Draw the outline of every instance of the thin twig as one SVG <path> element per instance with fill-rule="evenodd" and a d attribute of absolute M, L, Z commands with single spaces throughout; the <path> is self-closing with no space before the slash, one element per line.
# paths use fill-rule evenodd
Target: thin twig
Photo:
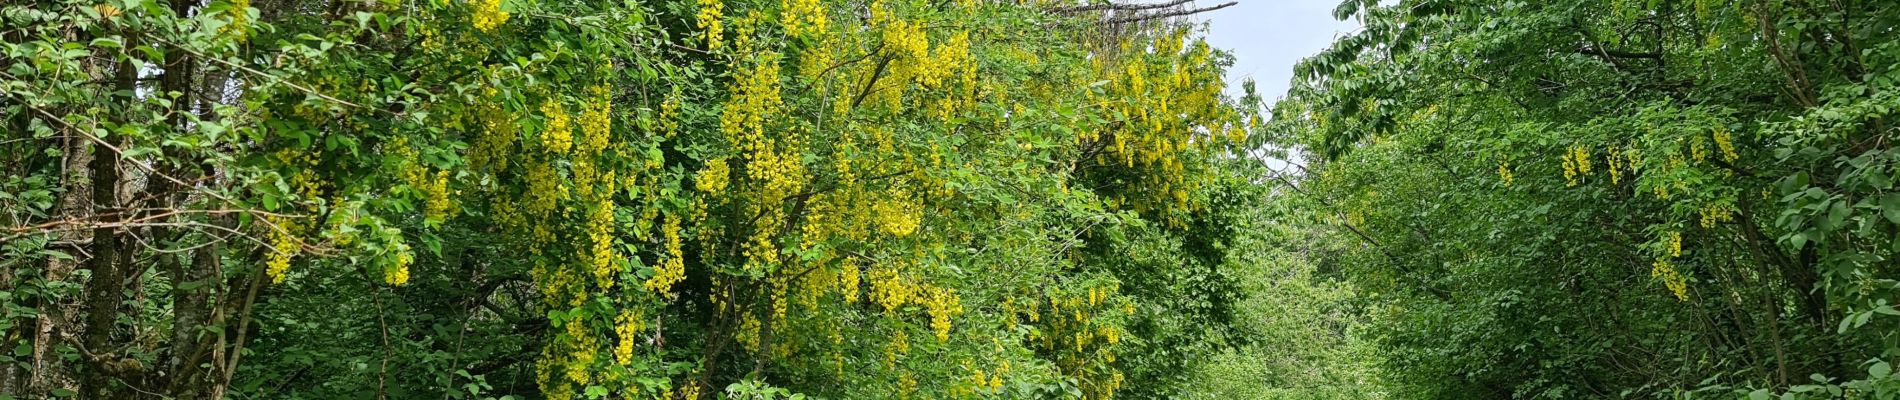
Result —
<path fill-rule="evenodd" d="M 1117 24 L 1158 19 L 1190 15 L 1217 10 L 1237 5 L 1238 1 L 1231 1 L 1224 4 L 1196 9 L 1161 13 L 1157 13 L 1112 19 L 1105 22 L 1108 24 Z"/>

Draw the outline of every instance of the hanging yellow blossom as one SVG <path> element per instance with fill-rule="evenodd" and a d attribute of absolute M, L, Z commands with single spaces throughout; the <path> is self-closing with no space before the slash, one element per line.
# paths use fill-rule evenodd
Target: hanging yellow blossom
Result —
<path fill-rule="evenodd" d="M 1732 220 L 1732 214 L 1730 209 L 1720 204 L 1710 204 L 1697 210 L 1700 217 L 1700 225 L 1706 229 L 1711 229 L 1720 223 Z"/>
<path fill-rule="evenodd" d="M 781 0 L 782 26 L 788 36 L 799 37 L 815 34 L 825 33 L 828 29 L 829 20 L 824 6 L 817 0 Z"/>
<path fill-rule="evenodd" d="M 1619 184 L 1622 174 L 1621 159 L 1617 147 L 1610 147 L 1608 151 L 1608 155 L 1605 159 L 1607 164 L 1613 185 Z"/>
<path fill-rule="evenodd" d="M 1577 164 L 1573 161 L 1571 153 L 1567 152 L 1562 156 L 1562 166 L 1565 178 L 1568 186 L 1573 187 L 1578 185 L 1577 176 Z"/>
<path fill-rule="evenodd" d="M 413 261 L 414 257 L 408 245 L 398 240 L 391 246 L 390 253 L 391 258 L 389 264 L 384 268 L 385 282 L 393 286 L 403 286 L 410 280 L 410 271 L 409 267 Z"/>
<path fill-rule="evenodd" d="M 1515 180 L 1508 161 L 1500 161 L 1497 170 L 1501 181 L 1504 186 L 1510 186 Z"/>
<path fill-rule="evenodd" d="M 923 300 L 924 305 L 931 320 L 931 326 L 940 342 L 947 342 L 949 338 L 949 332 L 951 328 L 950 318 L 955 315 L 960 315 L 963 311 L 959 298 L 956 294 L 954 289 L 947 289 L 931 287 Z"/>
<path fill-rule="evenodd" d="M 696 17 L 696 27 L 702 30 L 707 50 L 719 50 L 723 45 L 723 20 L 722 22 L 724 3 L 720 0 L 697 0 L 699 8 Z"/>
<path fill-rule="evenodd" d="M 1670 232 L 1667 237 L 1666 240 L 1667 249 L 1670 257 L 1674 258 L 1681 257 L 1682 251 L 1682 237 L 1680 232 Z"/>
<path fill-rule="evenodd" d="M 570 125 L 570 118 L 562 105 L 551 99 L 546 101 L 540 106 L 540 110 L 547 120 L 546 125 L 541 137 L 543 146 L 549 153 L 558 154 L 566 154 L 572 146 L 573 140 Z"/>
<path fill-rule="evenodd" d="M 643 328 L 643 319 L 638 312 L 631 310 L 621 310 L 615 320 L 615 331 L 618 341 L 614 351 L 616 361 L 623 366 L 629 365 L 632 360 L 632 350 L 638 339 L 637 335 Z"/>
<path fill-rule="evenodd" d="M 1691 156 L 1693 161 L 1698 163 L 1704 161 L 1707 156 L 1706 144 L 1704 140 L 1701 136 L 1695 136 L 1691 139 L 1690 144 Z"/>
<path fill-rule="evenodd" d="M 716 194 L 723 192 L 727 186 L 730 173 L 726 159 L 720 158 L 705 162 L 705 167 L 696 174 L 694 179 L 695 187 L 703 193 Z"/>
<path fill-rule="evenodd" d="M 219 34 L 227 34 L 241 42 L 247 38 L 250 31 L 250 18 L 249 13 L 252 0 L 230 0 L 230 7 L 226 12 L 229 19 L 227 24 L 219 28 Z M 117 8 L 109 5 L 103 5 L 97 8 L 105 18 L 111 18 L 121 12 Z"/>
<path fill-rule="evenodd" d="M 650 278 L 642 284 L 645 289 L 658 295 L 672 296 L 670 292 L 672 286 L 684 279 L 683 251 L 679 233 L 680 229 L 680 218 L 667 216 L 662 228 L 662 233 L 665 239 L 666 257 L 661 266 L 656 269 L 655 275 Z"/>
<path fill-rule="evenodd" d="M 1579 174 L 1586 175 L 1590 174 L 1592 169 L 1592 164 L 1590 160 L 1590 150 L 1588 146 L 1578 144 L 1571 147 L 1572 158 L 1575 163 Z"/>
<path fill-rule="evenodd" d="M 510 17 L 509 13 L 500 9 L 500 0 L 470 0 L 474 10 L 471 17 L 474 27 L 484 32 L 492 32 L 506 21 Z"/>
<path fill-rule="evenodd" d="M 1718 126 L 1712 134 L 1714 140 L 1723 157 L 1724 161 L 1731 162 L 1736 161 L 1739 157 L 1735 149 L 1732 139 L 1732 134 L 1724 127 Z"/>
<path fill-rule="evenodd" d="M 301 247 L 298 241 L 290 231 L 295 226 L 287 218 L 268 217 L 276 225 L 278 229 L 271 229 L 268 236 L 272 239 L 271 253 L 267 255 L 266 272 L 274 284 L 280 284 L 284 282 L 291 259 L 300 251 Z"/>
<path fill-rule="evenodd" d="M 1686 284 L 1686 278 L 1668 262 L 1663 260 L 1657 260 L 1652 266 L 1652 277 L 1662 280 L 1670 292 L 1681 301 L 1687 301 Z"/>

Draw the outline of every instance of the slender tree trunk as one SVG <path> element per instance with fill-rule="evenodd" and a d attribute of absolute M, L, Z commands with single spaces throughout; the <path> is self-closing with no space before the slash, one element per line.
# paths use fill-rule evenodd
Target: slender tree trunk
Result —
<path fill-rule="evenodd" d="M 82 337 L 82 358 L 90 360 L 89 365 L 96 367 L 117 357 L 111 348 L 117 314 L 122 298 L 123 271 L 121 267 L 119 228 L 111 225 L 121 221 L 123 210 L 119 207 L 118 194 L 121 177 L 118 164 L 121 156 L 103 143 L 96 145 L 91 165 L 91 200 L 95 210 L 95 220 L 100 226 L 93 229 L 93 236 L 86 265 L 92 276 L 85 286 L 86 299 L 84 309 L 86 323 Z M 105 398 L 110 391 L 105 390 L 110 381 L 109 376 L 103 368 L 88 368 L 82 375 L 82 393 L 85 398 Z M 120 64 L 115 74 L 115 93 L 134 93 L 139 65 L 127 59 Z M 126 99 L 128 105 L 135 99 Z M 109 141 L 113 138 L 101 138 Z"/>
<path fill-rule="evenodd" d="M 49 296 L 42 294 L 38 299 L 32 342 L 30 375 L 26 378 L 25 391 L 19 392 L 29 398 L 42 397 L 56 387 L 66 386 L 70 379 L 68 368 L 56 352 L 56 342 L 72 328 L 63 304 L 55 301 Z M 67 190 L 61 197 L 57 220 L 76 221 L 86 219 L 91 207 L 86 188 L 86 179 L 92 158 L 89 141 L 77 135 L 70 135 L 65 139 L 61 186 Z M 75 258 L 54 257 L 49 259 L 41 277 L 42 282 L 59 282 L 67 279 L 77 266 Z M 61 230 L 53 246 L 75 257 L 82 253 L 85 239 L 81 230 Z"/>
<path fill-rule="evenodd" d="M 27 371 L 15 363 L 0 364 L 0 394 L 19 394 L 26 386 Z M 37 149 L 37 144 L 27 144 L 20 148 L 10 147 L 0 148 L 0 152 L 9 154 L 5 165 L 17 165 L 19 169 L 9 171 L 9 175 L 22 175 L 31 171 L 38 171 L 39 166 L 25 149 Z M 29 128 L 32 115 L 26 112 L 19 112 L 8 116 L 6 123 L 6 135 L 0 135 L 1 140 L 30 137 Z M 0 332 L 0 337 L 9 338 L 3 342 L 11 347 L 16 338 L 26 338 L 34 325 L 23 319 L 6 321 L 10 328 Z M 0 291 L 13 291 L 19 284 L 15 280 L 16 273 L 14 264 L 9 263 L 5 268 L 0 268 Z M 0 42 L 12 44 L 24 43 L 26 35 L 22 32 L 0 33 Z M 15 226 L 21 221 L 15 221 L 10 214 L 0 214 L 0 226 Z"/>

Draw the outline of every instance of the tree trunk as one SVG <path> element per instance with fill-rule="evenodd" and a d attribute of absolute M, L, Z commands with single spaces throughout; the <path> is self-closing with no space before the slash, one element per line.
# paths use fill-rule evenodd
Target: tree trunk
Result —
<path fill-rule="evenodd" d="M 86 265 L 92 276 L 85 286 L 85 325 L 82 337 L 82 358 L 90 361 L 82 377 L 83 398 L 105 398 L 110 379 L 101 366 L 103 361 L 116 361 L 116 356 L 110 348 L 119 304 L 122 299 L 123 272 L 121 266 L 119 228 L 113 225 L 122 219 L 118 198 L 120 180 L 119 161 L 120 155 L 104 143 L 95 144 L 95 155 L 91 161 L 91 199 L 95 212 L 93 236 Z M 135 92 L 138 65 L 128 59 L 120 64 L 115 74 L 115 90 L 119 93 L 131 93 Z M 127 104 L 132 104 L 136 99 L 127 99 Z M 100 138 L 108 142 L 113 138 Z"/>
<path fill-rule="evenodd" d="M 70 376 L 66 365 L 58 358 L 55 343 L 73 327 L 66 315 L 64 304 L 52 300 L 50 296 L 42 295 L 38 300 L 33 340 L 31 372 L 23 394 L 30 398 L 43 396 L 56 387 L 64 387 L 69 384 Z M 90 203 L 85 190 L 85 178 L 92 157 L 89 144 L 84 138 L 73 136 L 66 139 L 62 186 L 68 190 L 61 198 L 59 220 L 71 221 L 84 220 L 90 209 Z M 49 259 L 41 279 L 45 282 L 65 281 L 78 264 L 73 258 L 54 257 Z M 61 230 L 53 247 L 64 248 L 76 256 L 85 240 L 80 230 Z"/>

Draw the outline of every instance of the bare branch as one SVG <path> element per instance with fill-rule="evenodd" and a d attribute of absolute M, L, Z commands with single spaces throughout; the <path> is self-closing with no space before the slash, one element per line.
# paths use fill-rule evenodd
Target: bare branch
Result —
<path fill-rule="evenodd" d="M 1110 3 L 1082 6 L 1053 7 L 1048 11 L 1057 12 L 1080 12 L 1110 10 L 1117 11 L 1137 11 L 1164 8 L 1176 6 L 1188 3 L 1194 0 L 1177 0 L 1166 3 L 1148 4 L 1120 4 Z"/>
<path fill-rule="evenodd" d="M 1118 18 L 1106 21 L 1107 24 L 1116 24 L 1145 21 L 1191 15 L 1217 10 L 1237 5 L 1238 1 L 1231 1 L 1226 3 L 1214 6 L 1195 9 L 1156 13 Z"/>

